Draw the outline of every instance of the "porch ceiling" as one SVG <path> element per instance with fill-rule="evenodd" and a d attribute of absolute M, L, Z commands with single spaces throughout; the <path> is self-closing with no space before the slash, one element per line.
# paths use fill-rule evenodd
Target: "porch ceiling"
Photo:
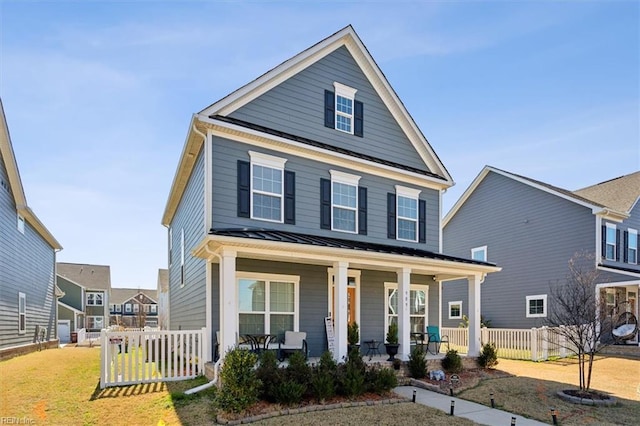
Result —
<path fill-rule="evenodd" d="M 238 257 L 256 259 L 331 266 L 338 261 L 348 262 L 350 268 L 395 271 L 402 268 L 410 268 L 412 273 L 424 275 L 433 275 L 436 280 L 447 280 L 500 271 L 495 264 L 454 257 L 415 248 L 363 242 L 289 232 L 258 229 L 213 229 L 192 252 L 194 256 L 217 262 L 221 250 L 235 251 Z"/>

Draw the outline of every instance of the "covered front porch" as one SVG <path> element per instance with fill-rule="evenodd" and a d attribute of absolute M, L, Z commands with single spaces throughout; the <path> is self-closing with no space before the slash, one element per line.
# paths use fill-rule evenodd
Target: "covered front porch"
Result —
<path fill-rule="evenodd" d="M 339 362 L 347 357 L 347 325 L 354 321 L 359 324 L 361 351 L 366 356 L 367 342 L 373 340 L 380 342 L 380 362 L 386 359 L 384 343 L 389 322 L 398 323 L 398 359 L 407 360 L 412 349 L 411 332 L 424 332 L 427 325 L 441 326 L 441 287 L 449 280 L 466 279 L 469 287 L 469 356 L 476 356 L 480 351 L 480 284 L 484 275 L 499 270 L 495 265 L 406 247 L 366 243 L 287 232 L 258 230 L 214 230 L 196 247 L 193 254 L 207 260 L 207 280 L 206 306 L 207 329 L 214 342 L 219 335 L 218 344 L 221 357 L 238 343 L 239 336 L 250 333 L 279 335 L 288 330 L 305 332 L 310 357 L 318 357 L 328 348 Z M 326 317 L 332 318 L 332 334 L 327 333 Z"/>

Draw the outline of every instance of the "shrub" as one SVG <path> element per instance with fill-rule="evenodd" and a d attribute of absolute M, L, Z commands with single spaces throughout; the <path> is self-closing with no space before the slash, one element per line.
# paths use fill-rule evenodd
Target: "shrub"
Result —
<path fill-rule="evenodd" d="M 388 368 L 383 368 L 379 369 L 375 368 L 371 368 L 366 375 L 369 391 L 382 395 L 389 392 L 398 385 L 397 377 L 394 371 Z"/>
<path fill-rule="evenodd" d="M 225 358 L 220 374 L 222 382 L 222 388 L 216 394 L 214 401 L 215 406 L 223 411 L 232 412 L 240 412 L 245 410 L 258 401 L 261 383 L 257 377 L 254 369 L 257 359 L 256 355 L 246 350 L 236 348 L 228 352 Z"/>
<path fill-rule="evenodd" d="M 446 353 L 445 357 L 442 361 L 442 366 L 444 370 L 450 373 L 458 373 L 462 371 L 462 359 L 458 354 L 456 350 L 451 349 Z"/>
<path fill-rule="evenodd" d="M 359 328 L 358 323 L 354 321 L 354 322 L 348 324 L 347 335 L 348 344 L 351 345 L 357 345 L 359 342 Z"/>
<path fill-rule="evenodd" d="M 282 381 L 273 386 L 273 389 L 276 402 L 287 405 L 299 403 L 302 399 L 307 389 L 305 385 L 296 381 L 291 379 Z"/>
<path fill-rule="evenodd" d="M 416 347 L 411 353 L 409 357 L 408 366 L 409 373 L 410 377 L 418 379 L 425 377 L 427 374 L 427 365 L 424 351 L 420 348 Z"/>
<path fill-rule="evenodd" d="M 366 390 L 365 381 L 365 375 L 366 367 L 359 351 L 353 349 L 349 354 L 347 360 L 338 370 L 338 381 L 340 385 L 340 391 L 344 396 L 351 397 L 363 394 Z"/>
<path fill-rule="evenodd" d="M 333 357 L 332 353 L 326 350 L 321 356 L 318 365 L 318 369 L 322 371 L 326 371 L 330 372 L 335 375 L 337 368 L 337 364 Z"/>
<path fill-rule="evenodd" d="M 388 331 L 386 337 L 387 343 L 390 344 L 398 344 L 398 327 L 397 323 L 393 322 L 388 326 Z"/>
<path fill-rule="evenodd" d="M 478 358 L 478 364 L 483 368 L 491 368 L 495 367 L 498 363 L 498 357 L 496 348 L 495 343 L 488 343 L 482 346 L 482 350 Z"/>
<path fill-rule="evenodd" d="M 335 395 L 336 380 L 335 379 L 335 373 L 333 374 L 328 371 L 318 369 L 312 374 L 311 385 L 311 389 L 315 398 L 321 403 Z"/>
<path fill-rule="evenodd" d="M 273 351 L 264 351 L 260 357 L 260 363 L 256 371 L 256 376 L 262 383 L 260 395 L 262 399 L 272 402 L 276 401 L 274 393 L 274 386 L 281 382 L 283 378 L 283 371 L 279 368 L 276 356 Z"/>
<path fill-rule="evenodd" d="M 309 384 L 312 372 L 311 368 L 307 363 L 305 357 L 302 352 L 296 351 L 289 358 L 289 364 L 286 369 L 286 378 L 302 385 L 306 390 Z"/>

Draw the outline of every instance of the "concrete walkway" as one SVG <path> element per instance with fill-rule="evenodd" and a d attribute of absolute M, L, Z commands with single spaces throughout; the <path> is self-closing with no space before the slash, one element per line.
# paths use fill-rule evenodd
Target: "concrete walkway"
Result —
<path fill-rule="evenodd" d="M 449 415 L 451 406 L 451 400 L 455 401 L 454 416 L 466 418 L 480 424 L 487 425 L 501 425 L 508 426 L 512 424 L 512 418 L 515 417 L 516 421 L 515 426 L 530 426 L 551 424 L 551 416 L 548 423 L 544 423 L 517 415 L 504 411 L 454 397 L 411 386 L 402 386 L 394 389 L 394 392 L 402 396 L 412 399 L 414 390 L 416 390 L 416 402 L 445 412 Z"/>

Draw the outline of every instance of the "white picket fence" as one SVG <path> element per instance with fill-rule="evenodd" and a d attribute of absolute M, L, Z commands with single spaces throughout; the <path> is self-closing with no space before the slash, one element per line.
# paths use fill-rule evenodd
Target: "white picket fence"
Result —
<path fill-rule="evenodd" d="M 206 329 L 183 331 L 154 330 L 150 331 L 113 331 L 103 330 L 100 337 L 101 351 L 101 373 L 100 388 L 146 383 L 192 379 L 203 374 L 207 348 Z"/>
<path fill-rule="evenodd" d="M 563 358 L 570 354 L 565 337 L 556 332 L 554 328 L 543 327 L 528 329 L 515 329 L 481 328 L 481 344 L 494 343 L 498 351 L 498 356 L 502 358 L 541 361 L 554 357 Z M 442 335 L 449 336 L 450 348 L 466 354 L 468 350 L 468 328 L 454 328 L 442 327 Z"/>

